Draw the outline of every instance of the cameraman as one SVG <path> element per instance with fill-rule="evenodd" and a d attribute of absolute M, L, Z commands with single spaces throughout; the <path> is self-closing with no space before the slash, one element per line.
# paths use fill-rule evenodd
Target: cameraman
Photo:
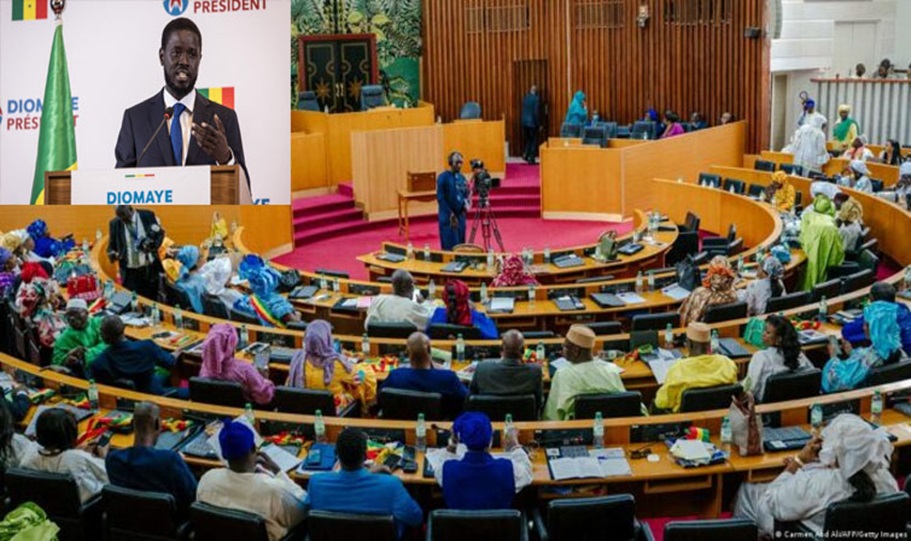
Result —
<path fill-rule="evenodd" d="M 153 300 L 157 297 L 158 277 L 161 267 L 158 255 L 158 250 L 166 235 L 153 211 L 145 210 L 135 210 L 130 205 L 118 205 L 115 211 L 116 217 L 109 222 L 109 240 L 107 252 L 109 259 L 119 263 L 121 283 L 124 287 L 147 299 Z"/>

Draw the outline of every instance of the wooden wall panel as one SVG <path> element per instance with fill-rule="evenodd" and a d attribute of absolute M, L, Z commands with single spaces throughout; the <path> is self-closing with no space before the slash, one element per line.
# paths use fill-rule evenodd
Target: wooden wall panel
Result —
<path fill-rule="evenodd" d="M 480 102 L 485 119 L 506 118 L 512 153 L 517 154 L 519 99 L 525 89 L 515 89 L 515 62 L 546 60 L 547 76 L 539 82 L 550 110 L 547 120 L 548 134 L 557 134 L 573 92 L 580 89 L 588 94 L 590 111 L 597 109 L 603 116 L 626 124 L 640 118 L 646 108 L 673 109 L 686 118 L 694 110 L 702 111 L 713 124 L 725 110 L 749 122 L 746 140 L 748 152 L 767 147 L 769 98 L 767 40 L 744 37 L 747 27 L 764 27 L 764 0 L 433 0 L 424 3 L 423 99 L 434 104 L 445 121 L 456 118 L 463 103 L 472 100 Z M 506 31 L 471 32 L 465 16 L 469 11 L 492 14 L 491 7 L 526 6 L 528 26 Z M 680 10 L 694 5 L 709 13 L 707 5 L 730 12 L 729 19 L 716 14 L 714 22 L 670 22 L 667 7 L 674 5 Z M 635 22 L 640 4 L 649 7 L 650 19 L 644 29 Z M 598 16 L 592 20 L 592 9 L 613 9 L 619 18 Z"/>

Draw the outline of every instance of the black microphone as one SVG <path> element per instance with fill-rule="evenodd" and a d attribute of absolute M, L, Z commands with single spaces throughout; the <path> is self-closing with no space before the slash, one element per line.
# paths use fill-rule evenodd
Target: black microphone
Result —
<path fill-rule="evenodd" d="M 142 150 L 136 162 L 136 167 L 140 167 L 141 160 L 144 156 L 162 128 L 171 117 L 173 113 L 173 107 L 168 107 L 164 113 L 163 118 L 150 139 Z"/>

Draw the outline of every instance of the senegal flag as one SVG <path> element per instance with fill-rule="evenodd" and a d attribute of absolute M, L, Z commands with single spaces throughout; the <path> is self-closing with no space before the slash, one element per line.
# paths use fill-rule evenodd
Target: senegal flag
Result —
<path fill-rule="evenodd" d="M 12 0 L 12 21 L 30 20 L 47 19 L 49 0 Z"/>
<path fill-rule="evenodd" d="M 44 204 L 45 171 L 76 170 L 77 162 L 72 100 L 62 30 L 62 22 L 58 20 L 55 31 L 50 58 L 42 109 L 37 157 L 31 197 L 31 204 Z"/>
<path fill-rule="evenodd" d="M 199 92 L 209 100 L 234 110 L 234 97 L 235 91 L 234 87 L 214 87 L 212 88 L 200 88 Z"/>

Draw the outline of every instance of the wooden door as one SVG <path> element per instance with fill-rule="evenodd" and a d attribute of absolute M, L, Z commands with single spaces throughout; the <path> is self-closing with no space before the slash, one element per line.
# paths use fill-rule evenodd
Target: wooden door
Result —
<path fill-rule="evenodd" d="M 548 80 L 548 60 L 523 60 L 513 62 L 513 97 L 512 101 L 515 105 L 507 115 L 506 119 L 511 156 L 522 156 L 524 142 L 521 124 L 521 107 L 523 99 L 533 84 L 537 86 L 541 107 L 541 124 L 544 128 L 541 138 L 546 138 L 550 130 L 548 99 L 548 90 L 545 85 Z"/>
<path fill-rule="evenodd" d="M 360 91 L 363 86 L 376 84 L 378 77 L 378 69 L 376 53 L 376 36 L 372 34 L 351 34 L 347 35 L 302 36 L 299 39 L 299 68 L 300 90 L 311 90 L 316 93 L 321 111 L 328 106 L 330 113 L 360 111 Z"/>

